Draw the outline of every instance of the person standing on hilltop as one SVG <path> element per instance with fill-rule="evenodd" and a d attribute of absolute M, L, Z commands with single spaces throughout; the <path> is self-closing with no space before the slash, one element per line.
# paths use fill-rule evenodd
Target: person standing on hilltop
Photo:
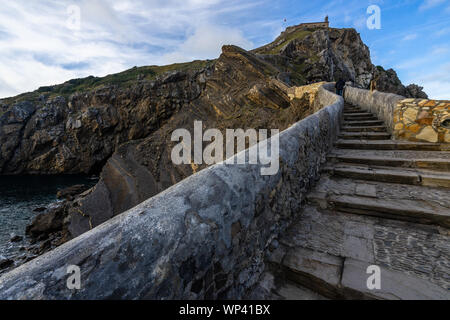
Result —
<path fill-rule="evenodd" d="M 336 86 L 336 94 L 340 95 L 341 97 L 343 94 L 343 90 L 345 86 L 345 82 L 342 78 L 338 78 L 340 79 L 336 82 L 335 88 Z"/>

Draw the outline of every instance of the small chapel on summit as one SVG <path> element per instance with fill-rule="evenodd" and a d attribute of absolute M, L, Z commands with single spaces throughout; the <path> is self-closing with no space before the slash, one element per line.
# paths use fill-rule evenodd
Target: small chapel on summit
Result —
<path fill-rule="evenodd" d="M 329 28 L 329 18 L 330 17 L 326 16 L 324 22 L 320 22 L 304 23 L 300 24 L 299 27 L 316 28 Z"/>
<path fill-rule="evenodd" d="M 288 27 L 285 32 L 288 33 L 290 33 L 299 30 L 306 30 L 318 28 L 329 28 L 329 18 L 330 17 L 326 16 L 324 21 L 322 22 L 321 22 L 301 23 L 301 24 L 294 26 Z"/>

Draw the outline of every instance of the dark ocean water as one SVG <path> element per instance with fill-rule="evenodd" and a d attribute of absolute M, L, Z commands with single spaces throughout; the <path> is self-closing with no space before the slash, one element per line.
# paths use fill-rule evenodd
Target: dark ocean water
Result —
<path fill-rule="evenodd" d="M 17 253 L 20 247 L 23 246 L 24 242 L 14 243 L 10 243 L 11 235 L 13 234 L 25 237 L 25 228 L 33 219 L 38 213 L 32 210 L 42 207 L 49 208 L 57 203 L 56 193 L 61 189 L 78 184 L 82 184 L 94 186 L 97 181 L 96 179 L 84 176 L 24 176 L 18 177 L 0 176 L 0 256 L 9 257 Z"/>

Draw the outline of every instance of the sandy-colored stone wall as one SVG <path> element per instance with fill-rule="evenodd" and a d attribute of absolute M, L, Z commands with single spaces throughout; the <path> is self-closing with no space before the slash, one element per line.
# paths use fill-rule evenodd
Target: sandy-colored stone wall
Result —
<path fill-rule="evenodd" d="M 423 142 L 444 143 L 450 143 L 450 101 L 444 101 L 420 99 L 405 99 L 398 102 L 394 112 L 394 139 Z"/>
<path fill-rule="evenodd" d="M 324 86 L 327 82 L 319 82 L 313 84 L 302 86 L 295 87 L 290 87 L 287 91 L 288 97 L 292 100 L 297 99 L 301 99 L 306 95 L 308 95 L 308 100 L 309 98 L 310 105 L 313 109 L 313 112 L 316 112 L 320 110 L 323 106 L 319 106 L 317 102 L 318 93 L 320 87 Z"/>
<path fill-rule="evenodd" d="M 395 140 L 402 140 L 420 142 L 445 143 L 450 143 L 450 100 L 407 99 L 404 97 L 397 95 L 375 91 L 373 92 L 352 87 L 346 87 L 344 96 L 347 102 L 360 106 L 375 114 L 380 119 L 384 121 L 387 128 Z"/>

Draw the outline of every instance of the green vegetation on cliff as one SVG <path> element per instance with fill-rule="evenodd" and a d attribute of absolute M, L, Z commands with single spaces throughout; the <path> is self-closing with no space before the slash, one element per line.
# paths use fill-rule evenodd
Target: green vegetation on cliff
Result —
<path fill-rule="evenodd" d="M 299 39 L 299 40 L 303 39 L 307 36 L 312 33 L 311 31 L 299 30 L 301 31 L 297 31 L 287 36 L 282 43 L 277 46 L 268 52 L 266 53 L 271 54 L 278 54 L 282 48 L 291 42 L 291 41 Z"/>
<path fill-rule="evenodd" d="M 305 38 L 307 36 L 313 33 L 313 30 L 298 30 L 293 32 L 286 35 L 284 34 L 280 35 L 277 39 L 270 44 L 254 50 L 256 53 L 263 54 L 279 54 L 282 49 L 293 40 L 301 40 Z"/>
<path fill-rule="evenodd" d="M 115 85 L 123 87 L 127 87 L 134 84 L 138 81 L 147 80 L 153 80 L 157 77 L 162 75 L 167 72 L 175 71 L 200 70 L 213 64 L 215 60 L 198 60 L 186 63 L 179 63 L 163 66 L 153 66 L 135 67 L 125 71 L 115 74 L 108 75 L 104 77 L 97 77 L 91 76 L 84 78 L 70 80 L 62 84 L 51 86 L 44 86 L 35 91 L 22 94 L 15 97 L 7 98 L 2 101 L 8 104 L 25 100 L 36 101 L 40 95 L 47 95 L 50 97 L 62 96 L 66 97 L 78 92 L 86 92 L 106 86 Z"/>

